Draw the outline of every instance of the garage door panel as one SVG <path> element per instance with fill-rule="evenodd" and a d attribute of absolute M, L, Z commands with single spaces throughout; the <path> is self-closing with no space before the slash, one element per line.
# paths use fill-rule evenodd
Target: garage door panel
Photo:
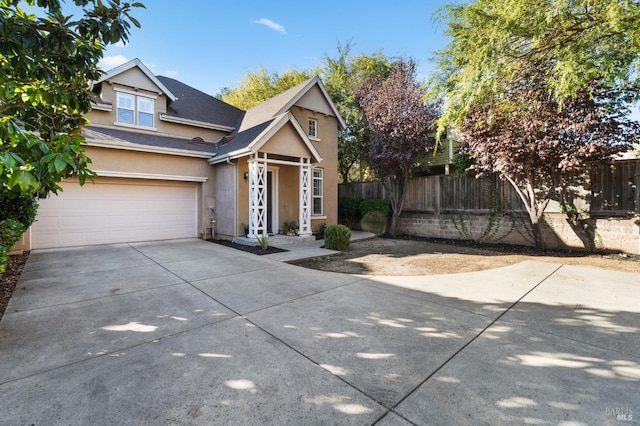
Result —
<path fill-rule="evenodd" d="M 73 182 L 66 182 L 62 185 L 64 190 L 60 194 L 41 201 L 37 219 L 32 229 L 32 248 L 41 248 L 157 240 L 196 237 L 196 184 L 165 183 L 142 181 L 133 184 L 129 180 L 119 184 L 115 178 L 106 183 L 97 178 L 95 184 L 89 183 L 82 187 Z"/>

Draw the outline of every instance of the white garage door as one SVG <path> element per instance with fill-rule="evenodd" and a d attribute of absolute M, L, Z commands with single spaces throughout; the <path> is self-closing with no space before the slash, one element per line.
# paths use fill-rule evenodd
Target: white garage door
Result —
<path fill-rule="evenodd" d="M 45 248 L 156 240 L 196 237 L 196 224 L 197 186 L 193 183 L 110 178 L 97 178 L 94 185 L 89 182 L 82 186 L 74 182 L 63 182 L 62 186 L 64 191 L 40 201 L 37 219 L 32 228 L 31 240 L 33 248 Z"/>

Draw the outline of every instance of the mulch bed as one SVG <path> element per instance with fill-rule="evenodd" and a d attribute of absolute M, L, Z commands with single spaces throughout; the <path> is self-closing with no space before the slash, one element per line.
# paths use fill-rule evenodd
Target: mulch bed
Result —
<path fill-rule="evenodd" d="M 287 250 L 271 246 L 268 246 L 266 250 L 264 250 L 259 246 L 250 246 L 234 243 L 228 240 L 216 239 L 209 239 L 208 241 L 228 247 L 232 248 L 257 255 L 265 255 L 289 251 Z"/>
<path fill-rule="evenodd" d="M 29 256 L 29 251 L 22 254 L 9 256 L 9 261 L 5 271 L 0 278 L 0 318 L 1 320 L 12 294 L 19 279 L 25 264 Z"/>

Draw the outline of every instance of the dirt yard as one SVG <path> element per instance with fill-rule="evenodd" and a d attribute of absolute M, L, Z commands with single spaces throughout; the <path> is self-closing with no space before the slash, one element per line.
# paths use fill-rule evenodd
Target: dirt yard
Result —
<path fill-rule="evenodd" d="M 429 240 L 376 238 L 368 240 L 352 242 L 347 252 L 336 255 L 299 262 L 295 264 L 306 267 L 325 271 L 369 275 L 422 275 L 445 274 L 476 271 L 501 267 L 529 260 L 584 266 L 629 272 L 640 273 L 640 257 L 622 254 L 586 254 L 578 252 L 546 252 L 539 255 L 529 248 L 513 246 L 489 246 Z"/>

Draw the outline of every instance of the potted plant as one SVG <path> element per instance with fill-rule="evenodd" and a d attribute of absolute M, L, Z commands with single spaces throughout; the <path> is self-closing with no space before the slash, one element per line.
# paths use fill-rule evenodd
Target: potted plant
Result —
<path fill-rule="evenodd" d="M 245 237 L 248 237 L 249 231 L 249 225 L 245 224 L 246 223 L 241 223 L 242 228 L 243 226 L 244 232 Z"/>
<path fill-rule="evenodd" d="M 298 226 L 295 221 L 285 221 L 283 225 L 283 233 L 288 236 L 293 236 L 297 235 Z"/>

